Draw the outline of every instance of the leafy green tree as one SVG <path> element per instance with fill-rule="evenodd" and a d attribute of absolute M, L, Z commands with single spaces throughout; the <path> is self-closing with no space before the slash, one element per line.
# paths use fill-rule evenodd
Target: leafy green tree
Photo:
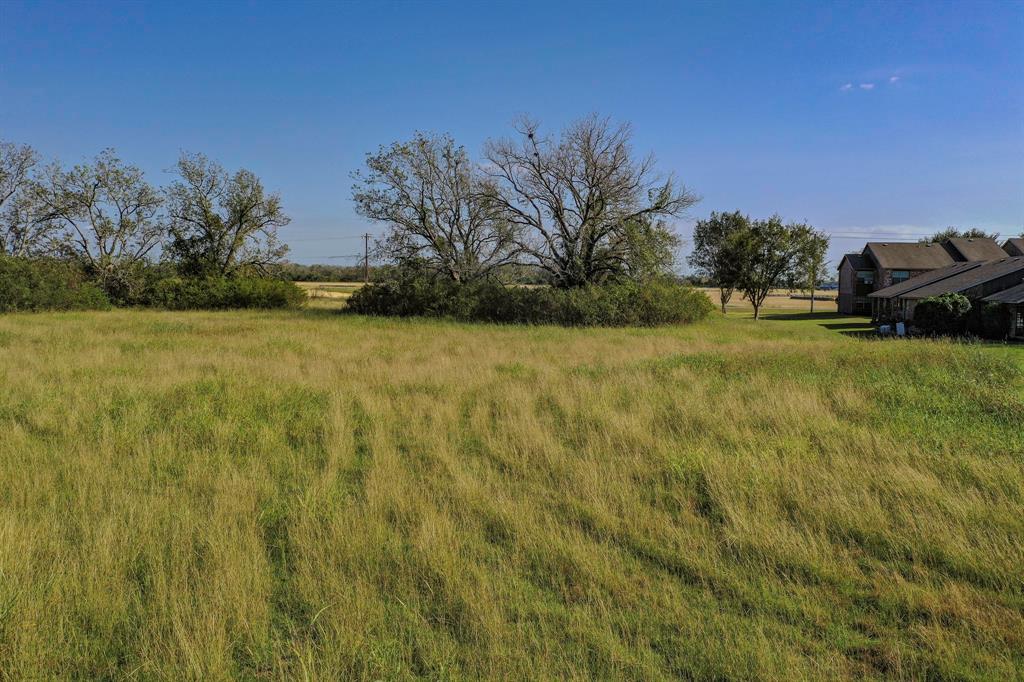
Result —
<path fill-rule="evenodd" d="M 277 229 L 291 222 L 283 211 L 279 195 L 267 193 L 260 179 L 253 172 L 243 169 L 231 174 L 203 154 L 181 154 L 177 166 L 178 179 L 166 190 L 171 238 L 166 255 L 186 274 L 197 276 L 231 276 L 248 272 L 264 275 L 281 262 L 289 250 L 278 238 Z"/>
<path fill-rule="evenodd" d="M 740 282 L 742 254 L 739 249 L 740 241 L 736 238 L 750 229 L 750 219 L 738 211 L 730 213 L 720 213 L 712 212 L 709 218 L 696 223 L 693 236 L 693 251 L 688 259 L 689 264 L 696 269 L 697 273 L 719 288 L 722 314 L 725 314 L 727 305 Z"/>
<path fill-rule="evenodd" d="M 826 258 L 831 239 L 826 233 L 814 229 L 810 226 L 805 224 L 791 225 L 795 232 L 795 236 L 799 243 L 799 247 L 793 273 L 794 280 L 810 291 L 811 298 L 810 305 L 810 312 L 814 313 L 815 303 L 815 297 L 814 293 L 822 278 L 827 262 Z"/>
<path fill-rule="evenodd" d="M 980 229 L 974 228 L 963 230 L 950 226 L 945 229 L 940 231 L 929 237 L 920 240 L 921 243 L 941 243 L 954 238 L 983 239 L 988 239 L 997 240 L 999 235 L 995 233 L 988 233 Z"/>
<path fill-rule="evenodd" d="M 751 221 L 749 228 L 736 236 L 739 274 L 738 288 L 753 307 L 755 320 L 759 319 L 763 303 L 772 289 L 777 288 L 787 274 L 793 270 L 800 256 L 803 245 L 803 225 L 785 225 L 777 215 L 765 220 Z"/>

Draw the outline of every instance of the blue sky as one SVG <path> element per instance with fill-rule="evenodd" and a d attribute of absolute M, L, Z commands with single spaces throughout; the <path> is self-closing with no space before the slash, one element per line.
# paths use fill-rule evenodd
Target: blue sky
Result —
<path fill-rule="evenodd" d="M 592 111 L 633 123 L 637 152 L 655 152 L 661 171 L 670 172 L 703 197 L 691 218 L 726 209 L 803 220 L 838 236 L 831 257 L 862 246 L 868 238 L 913 237 L 951 225 L 976 226 L 1007 234 L 1024 232 L 1024 3 L 601 3 L 518 2 L 288 3 L 227 2 L 99 3 L 24 3 L 0 0 L 0 139 L 29 143 L 46 156 L 77 163 L 110 145 L 162 185 L 180 150 L 203 151 L 229 168 L 248 167 L 280 194 L 293 221 L 282 233 L 298 262 L 342 262 L 362 245 L 353 235 L 381 230 L 356 216 L 350 201 L 351 175 L 367 152 L 419 129 L 451 133 L 475 155 L 487 138 L 506 135 L 516 114 L 529 113 L 553 130 Z M 678 223 L 685 238 L 693 219 Z"/>

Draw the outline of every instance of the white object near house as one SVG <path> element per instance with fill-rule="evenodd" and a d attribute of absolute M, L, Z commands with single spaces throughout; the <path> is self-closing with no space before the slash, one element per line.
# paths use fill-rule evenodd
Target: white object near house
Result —
<path fill-rule="evenodd" d="M 896 330 L 897 336 L 901 337 L 905 335 L 906 330 L 904 322 L 897 322 L 896 326 Z"/>
<path fill-rule="evenodd" d="M 886 324 L 879 327 L 879 333 L 882 335 L 888 335 L 892 333 L 891 326 Z"/>

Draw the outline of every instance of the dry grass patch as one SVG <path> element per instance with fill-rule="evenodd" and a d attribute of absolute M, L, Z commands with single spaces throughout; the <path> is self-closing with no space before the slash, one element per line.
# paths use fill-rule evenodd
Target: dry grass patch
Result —
<path fill-rule="evenodd" d="M 7 677 L 380 678 L 1013 678 L 1024 665 L 1024 350 L 1000 346 L 859 340 L 822 326 L 849 322 L 830 318 L 753 321 L 717 318 L 697 326 L 654 330 L 521 328 L 341 316 L 316 308 L 301 312 L 175 313 L 133 311 L 0 317 L 0 634 L 0 675 Z"/>

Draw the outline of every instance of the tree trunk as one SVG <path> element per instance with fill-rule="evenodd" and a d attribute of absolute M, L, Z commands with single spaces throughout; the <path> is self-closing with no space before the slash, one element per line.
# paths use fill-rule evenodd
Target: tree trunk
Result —
<path fill-rule="evenodd" d="M 814 289 L 812 289 L 811 292 L 811 296 L 810 311 L 812 314 L 814 313 L 815 295 Z"/>

